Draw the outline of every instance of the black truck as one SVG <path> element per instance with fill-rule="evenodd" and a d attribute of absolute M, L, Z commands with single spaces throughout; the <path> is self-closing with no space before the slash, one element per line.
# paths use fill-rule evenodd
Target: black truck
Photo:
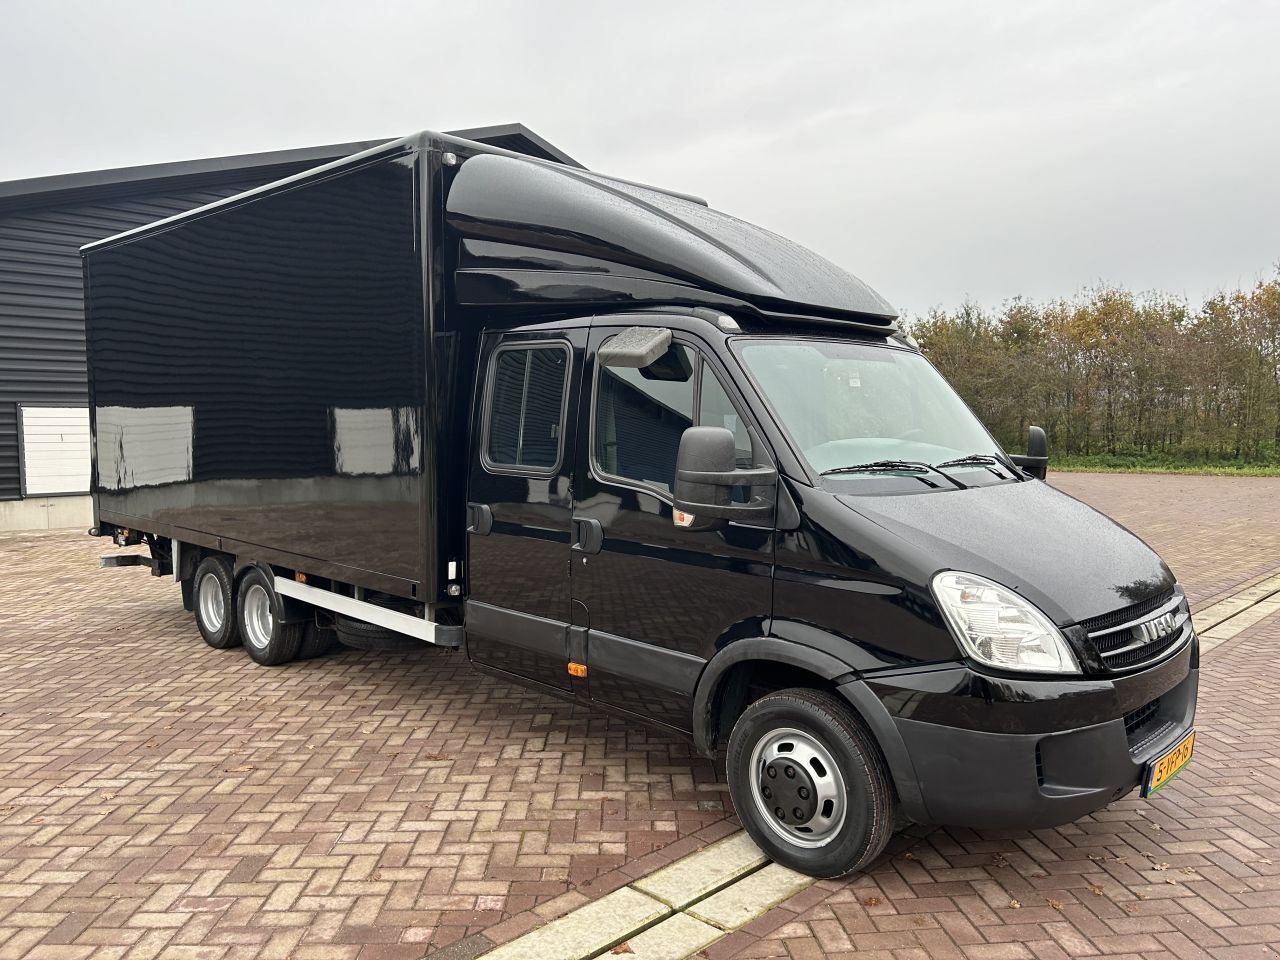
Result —
<path fill-rule="evenodd" d="M 84 247 L 95 529 L 120 545 L 149 544 L 152 573 L 175 580 L 204 640 L 274 666 L 314 651 L 332 636 L 356 648 L 399 638 L 460 648 L 478 669 L 688 737 L 709 758 L 723 754 L 736 810 L 753 837 L 777 861 L 817 876 L 836 876 L 865 866 L 903 822 L 1043 827 L 1077 819 L 1136 789 L 1155 792 L 1191 757 L 1199 650 L 1184 592 L 1162 560 L 1133 534 L 1047 484 L 1044 433 L 1032 427 L 1027 455 L 1008 455 L 899 328 L 892 307 L 865 284 L 803 248 L 688 197 L 427 132 Z"/>

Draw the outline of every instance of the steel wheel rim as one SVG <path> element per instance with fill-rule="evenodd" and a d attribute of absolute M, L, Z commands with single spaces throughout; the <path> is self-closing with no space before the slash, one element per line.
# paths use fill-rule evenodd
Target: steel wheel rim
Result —
<path fill-rule="evenodd" d="M 250 585 L 244 596 L 244 625 L 245 638 L 255 649 L 264 650 L 270 644 L 274 621 L 270 600 L 266 590 L 259 583 Z"/>
<path fill-rule="evenodd" d="M 828 748 L 813 735 L 795 728 L 777 728 L 761 737 L 752 751 L 749 772 L 752 800 L 760 816 L 772 832 L 787 843 L 806 848 L 824 847 L 844 826 L 848 806 L 847 789 L 841 772 Z M 807 788 L 813 796 L 803 799 L 801 807 L 785 811 L 787 823 L 778 813 L 781 789 L 789 792 L 798 783 Z M 793 816 L 798 812 L 804 812 L 804 805 L 811 805 L 814 813 L 808 818 Z M 795 777 L 787 777 L 787 765 L 794 767 Z M 772 794 L 766 798 L 766 789 Z"/>
<path fill-rule="evenodd" d="M 214 634 L 220 631 L 224 623 L 226 614 L 225 603 L 221 582 L 215 573 L 206 573 L 200 580 L 198 595 L 198 601 L 201 620 L 205 627 Z"/>

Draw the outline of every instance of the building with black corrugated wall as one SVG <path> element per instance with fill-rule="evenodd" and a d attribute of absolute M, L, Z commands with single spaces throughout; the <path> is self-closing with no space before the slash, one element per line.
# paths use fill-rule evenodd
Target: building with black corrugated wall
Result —
<path fill-rule="evenodd" d="M 368 141 L 48 177 L 0 183 L 0 531 L 88 526 L 92 519 L 87 493 L 90 461 L 80 245 L 268 183 L 371 147 L 383 141 Z M 459 136 L 548 160 L 579 166 L 573 159 L 519 123 L 451 132 Z"/>

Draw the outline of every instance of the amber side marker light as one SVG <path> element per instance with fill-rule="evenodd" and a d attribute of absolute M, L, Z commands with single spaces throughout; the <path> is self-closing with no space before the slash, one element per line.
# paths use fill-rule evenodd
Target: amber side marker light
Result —
<path fill-rule="evenodd" d="M 587 676 L 587 666 L 581 663 L 570 661 L 567 666 L 568 673 L 573 677 L 584 678 Z"/>
<path fill-rule="evenodd" d="M 296 583 L 297 582 L 305 584 L 307 581 L 307 576 L 305 573 L 297 572 L 295 576 Z"/>

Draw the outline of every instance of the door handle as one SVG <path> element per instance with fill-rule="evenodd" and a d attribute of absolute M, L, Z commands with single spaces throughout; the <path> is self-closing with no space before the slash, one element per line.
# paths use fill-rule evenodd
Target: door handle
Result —
<path fill-rule="evenodd" d="M 573 539 L 572 550 L 583 553 L 596 554 L 602 549 L 604 539 L 602 526 L 599 520 L 593 518 L 575 517 L 573 521 Z"/>
<path fill-rule="evenodd" d="M 467 507 L 468 515 L 468 532 L 481 536 L 489 535 L 493 526 L 493 517 L 490 505 L 477 503 L 468 503 Z"/>

